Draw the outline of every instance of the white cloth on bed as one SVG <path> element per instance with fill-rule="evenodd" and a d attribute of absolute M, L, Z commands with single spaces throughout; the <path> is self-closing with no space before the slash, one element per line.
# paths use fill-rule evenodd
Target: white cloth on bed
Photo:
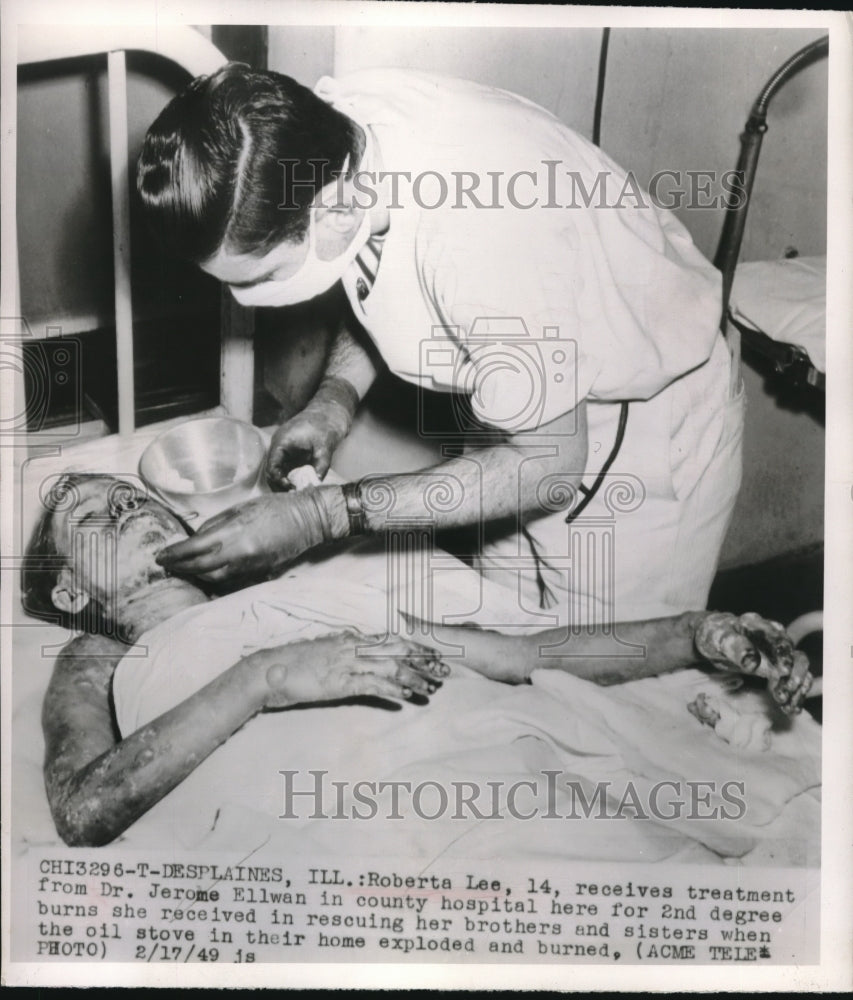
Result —
<path fill-rule="evenodd" d="M 699 724 L 685 708 L 700 690 L 723 694 L 719 677 L 694 670 L 606 689 L 557 671 L 536 670 L 531 686 L 503 686 L 457 665 L 428 706 L 406 705 L 396 712 L 359 703 L 263 714 L 246 725 L 128 832 L 126 840 L 190 847 L 247 849 L 269 841 L 291 851 L 338 851 L 354 856 L 396 855 L 430 859 L 442 855 L 525 859 L 538 856 L 608 860 L 686 859 L 706 862 L 745 855 L 766 836 L 787 802 L 818 783 L 819 727 L 806 717 L 774 735 L 773 751 L 761 755 L 735 751 Z M 365 633 L 383 632 L 387 618 L 385 555 L 363 545 L 324 563 L 303 564 L 280 579 L 187 611 L 148 633 L 118 668 L 114 682 L 115 709 L 121 731 L 126 734 L 176 704 L 248 652 L 354 626 Z M 472 782 L 481 789 L 480 812 L 490 809 L 486 782 L 503 782 L 500 800 L 515 781 L 534 781 L 536 788 L 519 792 L 519 810 L 540 805 L 539 819 L 454 819 L 452 805 L 437 819 L 421 819 L 409 808 L 405 819 L 309 819 L 314 799 L 293 799 L 298 818 L 284 819 L 284 770 L 297 771 L 293 787 L 303 791 L 314 788 L 310 771 L 326 771 L 322 812 L 351 814 L 355 781 L 437 782 L 453 796 L 454 782 Z M 743 781 L 748 813 L 740 820 L 544 818 L 549 800 L 560 817 L 573 812 L 567 790 L 548 800 L 548 771 L 559 772 L 558 787 L 576 780 L 589 796 L 597 782 L 608 782 L 612 811 L 631 781 L 643 801 L 656 781 L 671 779 L 688 798 L 687 781 Z M 456 568 L 445 573 L 434 612 L 457 611 L 480 596 L 481 579 L 470 570 Z M 435 787 L 422 801 L 422 813 L 438 811 Z M 337 805 L 331 781 L 350 782 Z M 676 794 L 665 789 L 662 802 Z M 389 798 L 376 796 L 385 809 Z"/>
<path fill-rule="evenodd" d="M 820 257 L 799 257 L 774 261 L 759 261 L 740 264 L 735 273 L 731 297 L 733 314 L 738 319 L 763 332 L 773 340 L 801 347 L 807 353 L 813 367 L 826 374 L 826 256 Z"/>

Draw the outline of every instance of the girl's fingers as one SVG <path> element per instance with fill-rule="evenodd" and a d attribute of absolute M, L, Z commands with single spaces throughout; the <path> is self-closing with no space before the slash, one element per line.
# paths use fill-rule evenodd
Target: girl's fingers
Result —
<path fill-rule="evenodd" d="M 406 665 L 414 670 L 419 671 L 431 677 L 447 677 L 450 672 L 449 666 L 439 659 L 436 653 L 425 654 L 409 654 L 402 659 Z"/>
<path fill-rule="evenodd" d="M 389 657 L 361 661 L 356 664 L 356 668 L 352 675 L 355 678 L 367 678 L 370 683 L 373 679 L 392 683 L 396 692 L 395 697 L 404 697 L 413 693 L 426 697 L 434 693 L 437 688 L 437 682 L 426 672 L 415 668 L 402 660 Z M 401 691 L 409 692 L 402 696 Z"/>
<path fill-rule="evenodd" d="M 378 674 L 366 673 L 351 676 L 347 694 L 363 696 L 370 695 L 388 698 L 397 701 L 404 701 L 411 697 L 412 690 L 396 679 L 382 676 Z"/>
<path fill-rule="evenodd" d="M 436 685 L 423 676 L 401 664 L 395 664 L 391 661 L 395 671 L 389 676 L 383 669 L 350 675 L 347 686 L 351 695 L 375 695 L 396 700 L 408 700 L 414 695 L 427 697 L 435 692 Z"/>
<path fill-rule="evenodd" d="M 400 638 L 396 638 L 389 641 L 383 648 L 389 657 L 401 661 L 411 668 L 436 677 L 445 677 L 450 673 L 449 668 L 442 662 L 439 654 L 430 647 L 411 640 Z"/>
<path fill-rule="evenodd" d="M 792 713 L 800 711 L 803 702 L 808 694 L 814 680 L 809 670 L 809 663 L 805 654 L 797 650 L 794 654 L 794 663 L 791 675 L 784 680 L 783 685 L 788 695 L 787 704 L 787 711 Z"/>
<path fill-rule="evenodd" d="M 422 673 L 404 663 L 399 663 L 395 675 L 395 679 L 407 688 L 418 694 L 426 697 L 433 693 L 436 689 L 436 684 Z"/>
<path fill-rule="evenodd" d="M 761 656 L 751 641 L 745 636 L 731 629 L 722 636 L 720 644 L 720 651 L 729 663 L 736 669 L 749 674 L 760 672 Z"/>
<path fill-rule="evenodd" d="M 753 613 L 741 616 L 739 620 L 744 632 L 769 665 L 769 670 L 777 674 L 788 675 L 793 668 L 793 644 L 786 632 L 778 623 L 763 619 Z"/>

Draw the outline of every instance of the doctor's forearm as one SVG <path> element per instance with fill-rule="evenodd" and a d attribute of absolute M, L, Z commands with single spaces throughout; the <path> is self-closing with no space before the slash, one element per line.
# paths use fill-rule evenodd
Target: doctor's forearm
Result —
<path fill-rule="evenodd" d="M 342 326 L 333 343 L 324 376 L 311 398 L 301 411 L 287 418 L 272 436 L 266 464 L 266 478 L 272 489 L 287 490 L 292 488 L 291 471 L 310 464 L 321 479 L 326 475 L 335 451 L 351 429 L 360 401 L 375 377 L 376 368 L 367 350 Z"/>
<path fill-rule="evenodd" d="M 368 533 L 383 533 L 392 522 L 395 527 L 403 526 L 409 518 L 414 523 L 430 523 L 437 529 L 446 529 L 509 518 L 517 521 L 519 515 L 534 515 L 542 510 L 539 493 L 543 478 L 561 472 L 559 455 L 543 457 L 542 451 L 511 444 L 504 444 L 470 452 L 419 472 L 372 477 L 363 482 L 360 490 Z M 323 491 L 324 506 L 328 510 L 332 535 L 337 538 L 346 537 L 351 531 L 340 487 L 325 487 Z M 578 472 L 561 474 L 561 483 L 579 485 L 583 469 Z"/>
<path fill-rule="evenodd" d="M 375 379 L 378 369 L 367 348 L 358 341 L 346 326 L 342 326 L 331 346 L 324 378 L 333 378 L 344 379 L 352 386 L 359 400 L 363 398 Z"/>
<path fill-rule="evenodd" d="M 387 530 L 389 523 L 403 527 L 407 520 L 446 529 L 506 519 L 515 531 L 524 520 L 570 506 L 586 466 L 588 440 L 585 402 L 573 410 L 533 430 L 513 433 L 488 432 L 487 441 L 498 440 L 418 472 L 383 476 L 363 481 L 360 488 L 366 530 L 375 534 Z M 339 487 L 322 488 L 322 497 L 328 516 L 330 538 L 342 538 L 351 533 L 345 500 Z"/>

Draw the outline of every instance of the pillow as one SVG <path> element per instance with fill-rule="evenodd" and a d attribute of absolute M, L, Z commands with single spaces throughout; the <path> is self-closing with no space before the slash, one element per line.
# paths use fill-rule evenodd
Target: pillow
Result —
<path fill-rule="evenodd" d="M 826 373 L 826 257 L 798 257 L 774 261 L 761 261 L 744 263 L 738 266 L 734 278 L 731 300 L 732 313 L 736 319 L 763 332 L 776 341 L 798 346 L 807 352 L 813 366 L 822 373 Z"/>

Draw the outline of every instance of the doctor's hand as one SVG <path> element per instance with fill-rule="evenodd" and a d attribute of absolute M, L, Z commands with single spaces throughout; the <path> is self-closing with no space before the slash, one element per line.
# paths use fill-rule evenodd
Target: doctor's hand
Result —
<path fill-rule="evenodd" d="M 704 615 L 696 628 L 694 644 L 700 654 L 720 669 L 753 675 L 766 679 L 770 695 L 784 713 L 791 715 L 799 712 L 813 682 L 806 656 L 794 646 L 783 626 L 753 613 L 737 616 L 727 613 L 708 612 Z"/>
<path fill-rule="evenodd" d="M 345 380 L 328 376 L 321 384 L 316 394 L 302 411 L 282 424 L 273 434 L 266 461 L 266 477 L 271 490 L 286 491 L 294 488 L 287 475 L 294 469 L 307 465 L 313 466 L 319 478 L 323 479 L 328 471 L 335 450 L 349 432 L 358 400 L 357 393 Z"/>
<path fill-rule="evenodd" d="M 367 648 L 379 643 L 380 637 L 346 632 L 340 634 L 259 651 L 246 658 L 258 670 L 263 688 L 263 707 L 268 709 L 323 702 L 358 696 L 372 695 L 397 700 L 408 700 L 414 695 L 425 697 L 432 695 L 449 671 L 433 651 L 412 641 L 392 637 L 375 650 L 379 655 L 371 656 Z"/>
<path fill-rule="evenodd" d="M 205 522 L 194 536 L 163 549 L 156 558 L 158 563 L 173 574 L 192 577 L 211 582 L 227 581 L 256 582 L 278 576 L 289 563 L 308 550 L 331 539 L 328 518 L 317 490 L 307 489 L 297 493 L 265 495 L 222 512 Z"/>

